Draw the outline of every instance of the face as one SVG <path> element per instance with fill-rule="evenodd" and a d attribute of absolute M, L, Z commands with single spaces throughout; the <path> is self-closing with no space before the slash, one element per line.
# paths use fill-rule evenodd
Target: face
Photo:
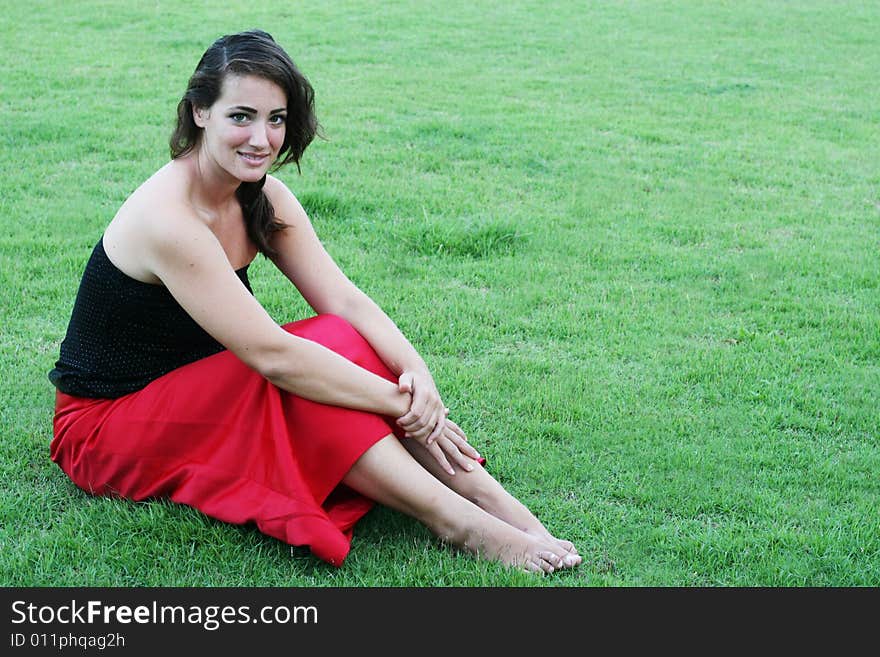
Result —
<path fill-rule="evenodd" d="M 275 83 L 260 77 L 245 75 L 228 75 L 224 80 L 220 96 L 210 108 L 194 108 L 193 114 L 196 125 L 203 129 L 199 147 L 199 160 L 210 166 L 215 166 L 226 175 L 243 182 L 256 182 L 262 178 L 276 159 L 285 137 L 287 100 L 284 91 Z"/>

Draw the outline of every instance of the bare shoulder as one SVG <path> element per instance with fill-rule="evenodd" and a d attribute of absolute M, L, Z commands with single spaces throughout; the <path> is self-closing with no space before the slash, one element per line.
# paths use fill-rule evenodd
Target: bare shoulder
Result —
<path fill-rule="evenodd" d="M 287 196 L 293 196 L 293 194 L 285 183 L 275 176 L 267 173 L 264 191 L 271 200 L 281 199 Z"/>
<path fill-rule="evenodd" d="M 103 238 L 104 249 L 113 264 L 125 274 L 140 281 L 155 284 L 160 282 L 153 269 L 152 262 L 157 255 L 156 250 L 173 249 L 175 244 L 187 242 L 195 238 L 208 239 L 210 232 L 203 222 L 199 221 L 191 205 L 186 202 L 183 178 L 173 162 L 165 165 L 136 189 L 122 205 L 106 229 Z"/>
<path fill-rule="evenodd" d="M 308 221 L 304 210 L 298 199 L 284 182 L 272 175 L 267 175 L 264 190 L 274 209 L 277 218 L 290 225 L 295 226 L 300 224 L 304 221 Z"/>

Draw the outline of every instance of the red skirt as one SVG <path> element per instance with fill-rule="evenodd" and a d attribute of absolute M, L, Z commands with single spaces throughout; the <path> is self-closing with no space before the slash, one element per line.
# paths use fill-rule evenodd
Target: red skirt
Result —
<path fill-rule="evenodd" d="M 233 524 L 255 523 L 260 531 L 295 546 L 308 546 L 318 558 L 340 567 L 349 552 L 354 525 L 374 504 L 340 482 L 365 450 L 390 433 L 403 437 L 393 418 L 314 402 L 283 391 L 241 361 L 228 350 L 173 370 L 140 390 L 116 399 L 88 399 L 57 392 L 51 457 L 77 486 L 91 494 L 119 496 L 136 501 L 162 497 L 196 508 L 208 516 Z M 321 315 L 283 326 L 288 332 L 318 342 L 361 366 L 392 381 L 397 380 L 366 341 L 348 322 L 334 315 Z"/>

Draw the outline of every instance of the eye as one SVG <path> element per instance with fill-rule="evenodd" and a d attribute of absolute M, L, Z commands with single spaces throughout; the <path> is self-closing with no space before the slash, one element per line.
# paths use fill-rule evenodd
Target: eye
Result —
<path fill-rule="evenodd" d="M 280 125 L 284 124 L 286 120 L 286 116 L 282 115 L 275 115 L 270 118 L 270 122 L 274 125 Z"/>
<path fill-rule="evenodd" d="M 248 120 L 248 115 L 244 113 L 238 112 L 230 115 L 229 118 L 235 123 L 243 123 Z"/>

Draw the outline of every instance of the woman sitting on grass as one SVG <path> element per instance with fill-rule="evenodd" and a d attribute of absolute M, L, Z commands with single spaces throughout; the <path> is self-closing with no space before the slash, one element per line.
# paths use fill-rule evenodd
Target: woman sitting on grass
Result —
<path fill-rule="evenodd" d="M 559 540 L 482 468 L 482 459 L 451 419 L 425 362 L 388 316 L 341 272 L 319 241 L 304 210 L 285 184 L 266 173 L 271 168 L 298 161 L 317 131 L 312 88 L 280 46 L 264 31 L 252 31 L 221 37 L 203 55 L 178 106 L 177 126 L 171 138 L 171 159 L 127 198 L 96 244 L 84 272 L 57 365 L 48 375 L 58 390 L 51 457 L 78 487 L 95 495 L 119 495 L 134 501 L 164 496 L 228 523 L 254 522 L 262 532 L 293 545 L 306 545 L 320 558 L 339 567 L 349 552 L 353 525 L 377 502 L 417 518 L 444 541 L 483 557 L 538 573 L 576 566 L 582 560 L 571 542 Z M 279 327 L 252 294 L 247 271 L 258 252 L 265 254 L 296 287 L 317 315 Z"/>

